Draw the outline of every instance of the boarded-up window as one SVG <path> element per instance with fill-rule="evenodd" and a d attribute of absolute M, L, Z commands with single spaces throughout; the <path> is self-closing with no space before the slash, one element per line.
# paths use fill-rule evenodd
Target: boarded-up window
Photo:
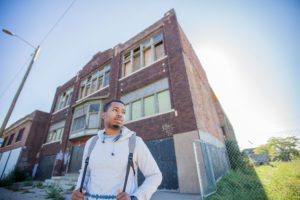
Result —
<path fill-rule="evenodd" d="M 139 47 L 137 48 L 133 51 L 133 71 L 135 71 L 139 69 L 140 67 L 140 49 Z"/>
<path fill-rule="evenodd" d="M 139 118 L 142 116 L 141 113 L 141 100 L 139 100 L 132 103 L 132 120 Z"/>
<path fill-rule="evenodd" d="M 130 119 L 130 114 L 131 116 L 130 112 L 131 114 L 130 108 L 130 104 L 126 104 L 128 105 L 125 105 L 126 113 L 125 117 L 125 121 L 129 121 Z"/>
<path fill-rule="evenodd" d="M 164 56 L 164 49 L 162 41 L 156 44 L 155 45 L 155 55 L 156 57 L 154 58 L 158 59 Z"/>
<path fill-rule="evenodd" d="M 144 115 L 146 116 L 153 115 L 155 113 L 154 100 L 154 95 L 147 97 L 144 99 Z"/>
<path fill-rule="evenodd" d="M 132 71 L 132 67 L 131 62 L 128 62 L 124 64 L 124 76 L 125 76 L 129 75 Z"/>
<path fill-rule="evenodd" d="M 144 50 L 144 66 L 145 66 L 149 65 L 152 61 L 151 48 L 148 48 Z"/>
<path fill-rule="evenodd" d="M 165 91 L 158 93 L 158 106 L 159 104 L 158 108 L 160 113 L 163 112 L 165 112 L 171 110 L 170 96 L 169 91 L 170 90 L 165 90 Z"/>

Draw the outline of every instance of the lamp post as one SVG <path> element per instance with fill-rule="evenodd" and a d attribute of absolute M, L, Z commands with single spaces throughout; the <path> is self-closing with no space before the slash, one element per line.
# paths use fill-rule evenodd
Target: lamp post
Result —
<path fill-rule="evenodd" d="M 27 41 L 21 37 L 15 34 L 8 30 L 4 29 L 2 31 L 7 34 L 11 36 L 13 36 L 19 39 L 24 42 L 28 45 L 34 48 L 34 53 L 30 62 L 28 66 L 25 74 L 14 97 L 12 102 L 6 115 L 1 127 L 0 132 L 0 136 L 1 138 L 3 134 L 8 121 L 10 117 L 15 105 L 23 87 L 28 76 L 35 61 L 38 55 L 40 48 L 40 46 L 35 47 L 35 46 L 31 44 Z"/>

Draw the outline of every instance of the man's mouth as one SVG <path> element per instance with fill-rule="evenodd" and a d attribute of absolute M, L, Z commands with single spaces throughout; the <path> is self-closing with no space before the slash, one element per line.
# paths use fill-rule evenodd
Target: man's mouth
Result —
<path fill-rule="evenodd" d="M 115 121 L 119 123 L 123 123 L 123 120 L 121 119 L 114 119 Z"/>

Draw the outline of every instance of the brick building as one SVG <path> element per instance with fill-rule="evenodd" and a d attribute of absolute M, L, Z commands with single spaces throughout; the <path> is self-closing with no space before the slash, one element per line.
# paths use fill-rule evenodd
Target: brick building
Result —
<path fill-rule="evenodd" d="M 12 170 L 16 167 L 22 170 L 28 171 L 31 173 L 37 161 L 37 153 L 40 149 L 43 143 L 43 139 L 46 134 L 46 129 L 48 122 L 50 118 L 50 114 L 37 110 L 17 121 L 8 127 L 4 132 L 3 136 L 4 140 L 0 149 L 0 174 L 1 178 L 5 177 Z"/>
<path fill-rule="evenodd" d="M 126 105 L 126 126 L 135 131 L 144 139 L 158 163 L 163 175 L 163 181 L 160 188 L 171 189 L 178 189 L 182 192 L 199 193 L 199 182 L 197 178 L 197 173 L 193 148 L 193 141 L 200 138 L 213 144 L 224 145 L 224 138 L 229 137 L 234 138 L 234 132 L 218 100 L 208 82 L 205 72 L 177 20 L 174 10 L 170 10 L 158 21 L 124 43 L 107 50 L 98 53 L 72 78 L 57 89 L 51 110 L 51 117 L 48 127 L 48 135 L 41 149 L 38 174 L 37 178 L 41 179 L 73 173 L 78 173 L 80 165 L 85 142 L 103 126 L 101 118 L 101 111 L 104 103 L 112 99 L 121 99 Z"/>

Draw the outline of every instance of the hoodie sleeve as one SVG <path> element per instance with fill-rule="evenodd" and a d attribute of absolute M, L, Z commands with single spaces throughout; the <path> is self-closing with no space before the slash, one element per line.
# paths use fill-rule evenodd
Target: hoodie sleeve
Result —
<path fill-rule="evenodd" d="M 136 147 L 135 151 L 137 154 L 137 163 L 139 168 L 145 177 L 145 179 L 141 186 L 137 188 L 137 189 L 132 195 L 136 196 L 139 200 L 149 200 L 153 194 L 156 191 L 162 180 L 162 175 L 160 169 L 159 169 L 157 164 L 148 148 L 144 142 L 140 137 L 137 137 L 136 143 Z"/>
<path fill-rule="evenodd" d="M 92 137 L 86 142 L 86 146 L 85 144 L 82 160 L 81 169 L 79 171 L 79 175 L 75 189 L 76 190 L 80 188 L 81 181 L 82 179 L 83 173 L 85 162 L 86 156 L 87 158 L 88 148 L 91 142 Z M 87 179 L 87 176 L 86 177 Z"/>

